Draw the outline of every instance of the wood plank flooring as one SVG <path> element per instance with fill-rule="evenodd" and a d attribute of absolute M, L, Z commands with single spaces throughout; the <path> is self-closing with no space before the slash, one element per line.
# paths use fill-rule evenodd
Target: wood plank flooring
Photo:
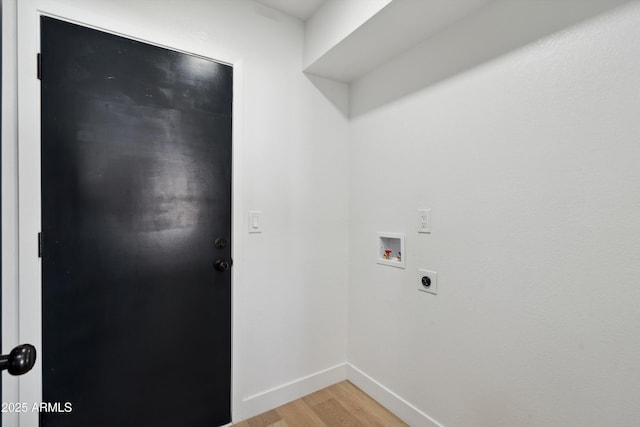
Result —
<path fill-rule="evenodd" d="M 294 401 L 234 425 L 240 427 L 263 427 L 336 426 L 344 427 L 351 426 L 379 426 L 383 427 L 402 426 L 409 426 L 353 384 L 347 381 L 343 381 Z"/>

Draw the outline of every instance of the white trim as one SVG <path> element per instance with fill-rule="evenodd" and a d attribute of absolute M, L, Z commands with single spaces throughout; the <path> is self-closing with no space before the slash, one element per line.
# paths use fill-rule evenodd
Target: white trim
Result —
<path fill-rule="evenodd" d="M 29 407 L 42 400 L 41 313 L 41 265 L 37 253 L 36 235 L 40 230 L 40 114 L 39 83 L 34 73 L 36 69 L 36 55 L 39 50 L 39 36 L 38 15 L 32 2 L 22 0 L 18 2 L 17 17 L 18 51 L 17 63 L 18 71 L 18 219 L 19 295 L 18 315 L 19 319 L 19 341 L 32 344 L 36 347 L 39 356 L 33 369 L 30 373 L 19 377 L 19 402 L 25 402 Z M 20 413 L 19 422 L 20 427 L 34 427 L 38 425 L 38 413 Z"/>
<path fill-rule="evenodd" d="M 414 427 L 444 427 L 439 423 L 431 417 L 391 390 L 349 362 L 347 365 L 347 379 L 408 424 Z"/>
<path fill-rule="evenodd" d="M 243 283 L 244 231 L 246 226 L 243 203 L 244 197 L 243 177 L 244 127 L 243 121 L 244 115 L 244 74 L 243 61 L 239 59 L 233 62 L 233 92 L 232 129 L 233 135 L 232 158 L 232 258 L 234 263 L 232 269 L 232 395 L 232 421 L 242 419 L 242 378 L 241 359 L 242 351 L 240 338 L 244 336 L 242 302 L 247 300 L 242 298 Z"/>
<path fill-rule="evenodd" d="M 100 26 L 93 25 L 89 25 L 85 22 L 72 19 L 52 13 L 50 13 L 39 10 L 39 16 L 47 16 L 59 20 L 93 29 L 109 34 L 114 35 L 147 44 L 149 45 L 166 49 L 198 58 L 216 62 L 225 65 L 233 66 L 232 62 L 216 59 L 187 50 L 174 47 L 124 33 L 123 33 Z"/>
<path fill-rule="evenodd" d="M 242 405 L 245 418 L 249 418 L 277 407 L 344 380 L 346 379 L 346 373 L 347 363 L 342 363 L 334 366 L 265 391 L 251 396 L 243 400 Z"/>
<path fill-rule="evenodd" d="M 1 145 L 2 155 L 2 313 L 2 354 L 6 353 L 19 344 L 18 303 L 19 294 L 18 283 L 18 203 L 17 162 L 18 150 L 17 141 L 18 123 L 17 109 L 18 105 L 17 90 L 17 30 L 16 26 L 17 0 L 2 0 L 2 141 Z M 17 402 L 19 397 L 19 378 L 5 374 L 1 374 L 2 382 L 2 396 L 4 402 Z M 2 413 L 2 421 L 4 426 L 14 426 L 18 424 L 18 413 Z"/>
<path fill-rule="evenodd" d="M 36 55 L 39 51 L 39 15 L 48 15 L 114 34 L 120 35 L 147 43 L 233 65 L 234 71 L 233 123 L 232 214 L 232 247 L 234 262 L 232 281 L 232 419 L 242 419 L 241 407 L 242 385 L 240 370 L 242 320 L 241 293 L 242 270 L 244 217 L 242 213 L 243 187 L 242 175 L 243 167 L 243 70 L 241 58 L 230 58 L 223 55 L 212 59 L 207 53 L 190 51 L 187 46 L 175 46 L 166 42 L 157 43 L 149 40 L 161 39 L 163 35 L 139 33 L 140 29 L 128 27 L 116 19 L 104 17 L 79 7 L 63 5 L 50 0 L 20 0 L 17 4 L 17 99 L 17 172 L 14 163 L 7 170 L 3 169 L 3 179 L 10 173 L 17 174 L 17 217 L 12 220 L 10 214 L 3 223 L 4 229 L 17 229 L 18 264 L 19 290 L 18 309 L 19 341 L 34 344 L 38 350 L 42 349 L 41 340 L 41 264 L 37 255 L 37 243 L 35 237 L 40 230 L 41 219 L 40 182 L 40 84 L 35 77 Z M 31 404 L 42 400 L 42 375 L 41 356 L 31 372 L 19 378 L 19 392 L 14 400 Z M 36 427 L 38 423 L 37 413 L 20 413 L 19 426 L 24 427 Z M 10 141 L 11 128 L 3 127 L 3 141 Z M 13 184 L 16 174 L 3 181 L 3 187 Z M 10 244 L 11 232 L 3 237 L 3 243 Z M 3 199 L 8 199 L 13 192 L 3 192 Z M 10 151 L 6 160 L 3 156 L 3 166 L 11 159 Z M 9 253 L 3 256 L 3 263 L 8 261 Z M 3 300 L 3 306 L 11 300 Z M 5 294 L 11 289 L 2 289 Z"/>

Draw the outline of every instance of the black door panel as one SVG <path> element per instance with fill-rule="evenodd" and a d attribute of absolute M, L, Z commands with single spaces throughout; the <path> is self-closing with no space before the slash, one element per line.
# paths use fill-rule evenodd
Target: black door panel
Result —
<path fill-rule="evenodd" d="M 217 258 L 231 259 L 231 244 L 219 249 L 213 242 L 220 237 L 231 243 L 231 141 L 232 70 L 229 66 L 45 17 L 41 21 L 42 79 L 43 378 L 44 402 L 72 402 L 72 412 L 41 415 L 41 426 L 159 426 L 212 427 L 230 422 L 231 273 L 214 268 Z"/>

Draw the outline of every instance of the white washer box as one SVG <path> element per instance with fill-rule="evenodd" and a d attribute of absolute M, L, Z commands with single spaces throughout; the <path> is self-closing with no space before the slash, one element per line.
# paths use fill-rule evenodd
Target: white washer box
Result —
<path fill-rule="evenodd" d="M 400 233 L 378 232 L 377 262 L 378 264 L 387 265 L 399 268 L 405 268 L 405 259 L 406 255 L 404 251 L 404 245 L 405 237 L 404 233 Z M 388 250 L 388 259 L 386 256 Z"/>

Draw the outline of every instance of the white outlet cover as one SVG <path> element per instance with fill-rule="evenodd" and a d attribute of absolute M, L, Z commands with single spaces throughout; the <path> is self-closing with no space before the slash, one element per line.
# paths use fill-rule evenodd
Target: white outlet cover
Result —
<path fill-rule="evenodd" d="M 417 221 L 416 225 L 418 233 L 431 233 L 431 209 L 419 209 L 416 219 Z"/>
<path fill-rule="evenodd" d="M 418 269 L 417 282 L 418 290 L 423 292 L 430 293 L 436 295 L 438 294 L 437 272 L 432 271 L 424 269 Z M 426 276 L 430 278 L 431 282 L 430 287 L 425 287 L 422 283 L 422 277 Z"/>

